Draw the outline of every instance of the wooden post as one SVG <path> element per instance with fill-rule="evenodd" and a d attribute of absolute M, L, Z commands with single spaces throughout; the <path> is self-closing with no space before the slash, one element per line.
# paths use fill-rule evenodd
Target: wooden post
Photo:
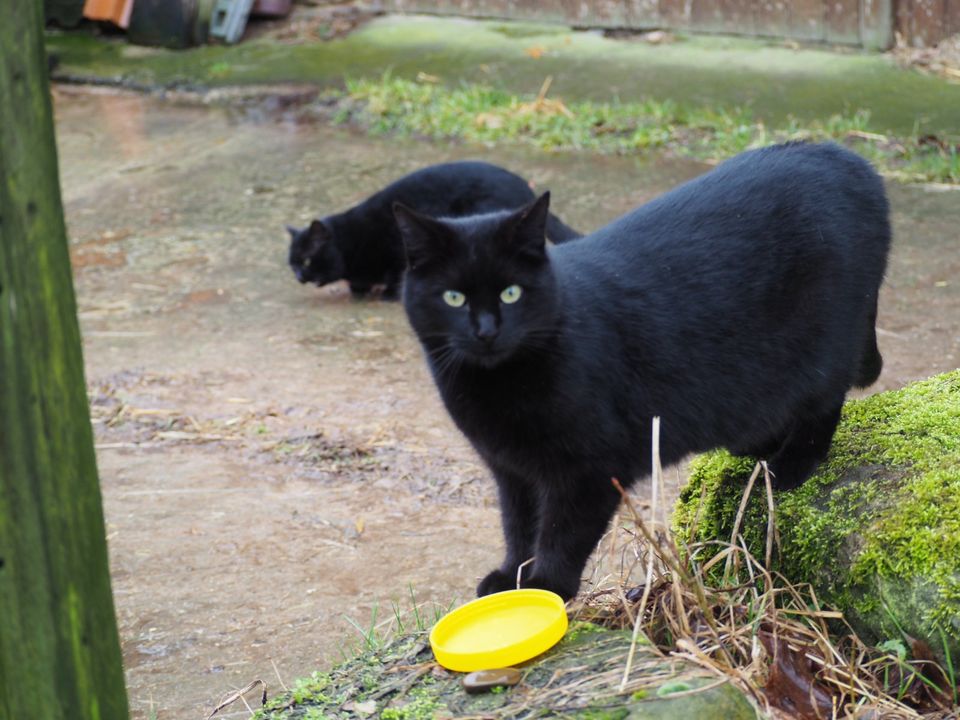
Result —
<path fill-rule="evenodd" d="M 105 533 L 82 362 L 81 346 L 58 178 L 57 158 L 43 38 L 43 4 L 34 0 L 11 0 L 0 23 L 0 720 L 126 719 L 128 714 L 120 649 L 109 579 Z"/>
<path fill-rule="evenodd" d="M 897 17 L 896 6 L 902 4 L 893 0 L 860 0 L 860 31 L 861 43 L 864 48 L 872 50 L 887 50 L 894 44 L 894 29 Z"/>

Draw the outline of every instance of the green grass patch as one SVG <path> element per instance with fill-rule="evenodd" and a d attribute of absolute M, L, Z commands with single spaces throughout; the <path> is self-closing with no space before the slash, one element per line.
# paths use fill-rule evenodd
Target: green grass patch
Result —
<path fill-rule="evenodd" d="M 378 651 L 388 645 L 398 636 L 412 633 L 427 634 L 442 617 L 453 609 L 456 602 L 445 605 L 435 602 L 421 602 L 417 600 L 413 586 L 408 584 L 408 597 L 402 600 L 390 600 L 390 613 L 381 613 L 380 603 L 374 604 L 368 619 L 360 620 L 345 614 L 343 619 L 356 630 L 357 640 L 351 648 L 348 644 L 340 648 L 343 660 L 348 661 L 365 653 Z"/>
<path fill-rule="evenodd" d="M 607 102 L 580 101 L 568 105 L 545 94 L 522 96 L 482 84 L 464 84 L 453 89 L 429 82 L 416 82 L 387 75 L 378 80 L 356 79 L 347 81 L 346 107 L 335 116 L 339 122 L 354 121 L 374 132 L 419 135 L 433 139 L 456 138 L 479 144 L 512 142 L 529 144 L 545 150 L 583 150 L 593 152 L 627 154 L 659 149 L 706 161 L 722 160 L 745 150 L 790 140 L 835 140 L 866 156 L 884 174 L 908 181 L 960 183 L 960 145 L 940 138 L 923 137 L 899 138 L 868 132 L 869 112 L 859 111 L 805 124 L 790 118 L 783 127 L 771 128 L 756 118 L 748 107 L 693 107 L 671 101 Z"/>

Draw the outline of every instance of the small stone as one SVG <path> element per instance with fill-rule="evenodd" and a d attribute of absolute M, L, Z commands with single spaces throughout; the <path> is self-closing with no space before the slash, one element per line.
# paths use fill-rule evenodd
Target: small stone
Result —
<path fill-rule="evenodd" d="M 467 692 L 472 694 L 486 692 L 496 687 L 507 686 L 513 686 L 519 683 L 522 676 L 520 671 L 515 668 L 504 668 L 491 670 L 483 670 L 472 672 L 463 677 L 461 681 L 462 685 Z"/>
<path fill-rule="evenodd" d="M 353 709 L 357 714 L 365 716 L 373 714 L 377 708 L 376 702 L 373 700 L 369 700 L 355 703 Z"/>

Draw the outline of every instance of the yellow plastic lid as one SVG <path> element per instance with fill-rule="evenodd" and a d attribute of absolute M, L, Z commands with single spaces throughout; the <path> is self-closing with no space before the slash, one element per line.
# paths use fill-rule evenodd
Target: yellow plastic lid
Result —
<path fill-rule="evenodd" d="M 568 622 L 563 599 L 553 592 L 537 589 L 519 589 L 492 594 L 472 601 L 448 613 L 435 625 L 430 635 L 430 642 L 437 661 L 447 669 L 461 672 L 508 667 L 528 660 L 544 652 L 560 641 L 567 629 Z"/>

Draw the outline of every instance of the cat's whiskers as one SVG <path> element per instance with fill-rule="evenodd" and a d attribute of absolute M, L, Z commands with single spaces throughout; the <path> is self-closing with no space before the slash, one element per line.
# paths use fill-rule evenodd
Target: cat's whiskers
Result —
<path fill-rule="evenodd" d="M 449 373 L 454 376 L 459 370 L 462 365 L 464 358 L 463 354 L 448 341 L 444 344 L 436 348 L 430 349 L 429 354 L 435 371 L 440 377 Z"/>

